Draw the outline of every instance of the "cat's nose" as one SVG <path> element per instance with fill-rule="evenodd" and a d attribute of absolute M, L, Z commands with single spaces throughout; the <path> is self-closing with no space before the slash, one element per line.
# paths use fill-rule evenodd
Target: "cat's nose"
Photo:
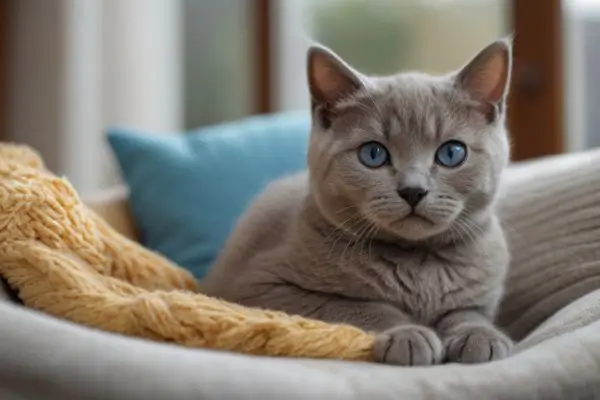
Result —
<path fill-rule="evenodd" d="M 405 187 L 397 191 L 398 195 L 402 198 L 412 207 L 416 207 L 419 202 L 428 194 L 427 190 L 421 187 Z"/>

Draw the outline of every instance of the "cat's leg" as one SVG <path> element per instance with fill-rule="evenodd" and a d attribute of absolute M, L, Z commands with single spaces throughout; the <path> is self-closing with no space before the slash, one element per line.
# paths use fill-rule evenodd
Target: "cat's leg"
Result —
<path fill-rule="evenodd" d="M 443 356 L 443 344 L 435 331 L 428 327 L 417 324 L 406 314 L 400 310 L 388 304 L 372 302 L 366 302 L 343 299 L 336 299 L 328 302 L 315 313 L 313 317 L 334 322 L 341 322 L 356 326 L 368 331 L 375 332 L 374 355 L 376 360 L 382 363 L 407 366 L 423 366 L 441 363 Z"/>
<path fill-rule="evenodd" d="M 242 301 L 245 305 L 271 308 L 332 323 L 342 323 L 352 325 L 376 334 L 374 349 L 374 356 L 378 362 L 397 365 L 428 365 L 441 363 L 443 356 L 443 345 L 437 334 L 433 329 L 414 323 L 410 317 L 397 308 L 388 304 L 356 300 L 328 294 L 304 290 L 294 285 L 281 284 L 256 292 L 251 298 L 247 297 Z"/>
<path fill-rule="evenodd" d="M 408 366 L 422 366 L 438 364 L 444 359 L 444 348 L 442 343 L 435 331 L 428 327 L 410 322 L 403 324 L 397 325 L 377 334 L 374 346 L 374 355 L 377 361 L 388 364 Z"/>
<path fill-rule="evenodd" d="M 489 318 L 477 310 L 466 309 L 454 311 L 446 315 L 436 324 L 435 328 L 442 338 L 445 350 L 446 360 L 450 362 L 471 363 L 478 363 L 502 359 L 510 355 L 514 344 L 511 339 L 494 325 Z"/>

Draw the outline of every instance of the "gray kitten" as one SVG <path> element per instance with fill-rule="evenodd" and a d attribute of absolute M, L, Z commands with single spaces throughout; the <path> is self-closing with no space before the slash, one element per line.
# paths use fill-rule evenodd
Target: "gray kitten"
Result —
<path fill-rule="evenodd" d="M 511 48 L 509 41 L 499 40 L 486 47 L 461 70 L 441 77 L 410 72 L 388 77 L 367 77 L 354 70 L 333 53 L 322 47 L 312 47 L 308 54 L 308 78 L 312 100 L 312 127 L 308 158 L 308 173 L 285 178 L 270 185 L 240 220 L 208 278 L 203 283 L 206 293 L 246 305 L 274 309 L 335 323 L 347 323 L 376 333 L 375 355 L 379 362 L 403 365 L 430 365 L 444 361 L 474 363 L 503 358 L 511 352 L 512 341 L 492 324 L 502 294 L 509 256 L 503 232 L 492 207 L 501 174 L 509 159 L 509 148 L 505 126 L 505 101 L 510 80 Z"/>

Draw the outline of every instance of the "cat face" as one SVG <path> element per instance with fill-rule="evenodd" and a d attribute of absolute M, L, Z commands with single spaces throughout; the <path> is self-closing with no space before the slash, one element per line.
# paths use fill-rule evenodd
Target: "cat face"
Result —
<path fill-rule="evenodd" d="M 323 214 L 334 224 L 357 235 L 388 235 L 410 241 L 421 241 L 448 231 L 466 235 L 473 234 L 473 219 L 488 210 L 494 198 L 501 172 L 508 162 L 509 148 L 505 126 L 505 105 L 511 65 L 510 43 L 500 40 L 489 45 L 461 70 L 442 76 L 408 73 L 387 77 L 367 77 L 355 71 L 329 50 L 321 47 L 310 48 L 308 58 L 308 78 L 312 101 L 313 125 L 309 150 L 309 167 L 312 193 Z"/>

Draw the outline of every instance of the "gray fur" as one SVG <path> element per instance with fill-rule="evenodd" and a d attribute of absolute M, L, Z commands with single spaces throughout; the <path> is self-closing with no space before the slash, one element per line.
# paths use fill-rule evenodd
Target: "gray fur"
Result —
<path fill-rule="evenodd" d="M 313 124 L 308 155 L 309 172 L 285 178 L 270 185 L 240 220 L 204 285 L 206 293 L 249 306 L 263 307 L 337 323 L 347 323 L 377 333 L 375 351 L 378 361 L 403 365 L 427 365 L 445 361 L 478 362 L 502 358 L 511 352 L 511 340 L 493 325 L 509 261 L 508 250 L 493 205 L 499 180 L 509 156 L 504 110 L 510 71 L 510 43 L 500 40 L 487 47 L 459 72 L 437 77 L 409 72 L 389 77 L 367 77 L 355 71 L 327 49 L 315 47 L 309 51 L 308 72 L 312 99 Z M 451 169 L 434 164 L 434 154 L 439 145 L 452 138 L 467 143 L 468 157 L 461 166 Z M 391 155 L 391 164 L 377 169 L 366 168 L 358 161 L 357 148 L 363 143 L 375 140 L 385 144 Z M 430 191 L 410 216 L 411 208 L 396 192 L 406 185 L 418 185 Z"/>

